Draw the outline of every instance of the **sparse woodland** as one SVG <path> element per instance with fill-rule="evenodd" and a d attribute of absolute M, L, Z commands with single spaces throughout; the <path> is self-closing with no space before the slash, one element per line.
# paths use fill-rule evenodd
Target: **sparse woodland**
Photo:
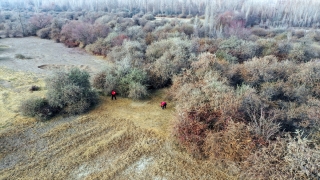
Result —
<path fill-rule="evenodd" d="M 96 91 L 108 94 L 112 89 L 116 89 L 120 96 L 135 99 L 150 98 L 150 89 L 168 88 L 167 97 L 176 104 L 174 121 L 171 134 L 172 141 L 197 160 L 208 160 L 214 162 L 222 169 L 241 179 L 320 179 L 320 30 L 320 2 L 316 0 L 272 0 L 264 2 L 249 0 L 240 1 L 162 0 L 142 0 L 72 1 L 56 0 L 51 2 L 38 0 L 23 1 L 1 0 L 0 33 L 2 38 L 33 36 L 65 44 L 66 48 L 82 48 L 88 53 L 103 57 L 113 63 L 103 71 L 96 74 L 89 83 L 89 76 L 86 72 L 75 69 L 69 72 L 60 72 L 47 79 L 47 97 L 22 102 L 21 110 L 26 115 L 46 120 L 62 111 L 72 115 L 86 112 L 99 102 Z"/>

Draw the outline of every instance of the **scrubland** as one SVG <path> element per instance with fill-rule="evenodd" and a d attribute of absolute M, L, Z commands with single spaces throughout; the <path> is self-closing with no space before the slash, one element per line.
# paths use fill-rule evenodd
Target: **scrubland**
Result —
<path fill-rule="evenodd" d="M 0 168 L 0 179 L 200 179 L 319 179 L 320 166 L 320 109 L 320 45 L 319 16 L 315 9 L 320 3 L 313 1 L 303 4 L 298 1 L 274 1 L 273 5 L 265 6 L 262 2 L 254 4 L 247 1 L 236 3 L 227 0 L 222 6 L 218 1 L 206 2 L 204 7 L 191 1 L 179 4 L 176 9 L 149 8 L 152 4 L 130 5 L 127 10 L 108 6 L 103 9 L 76 4 L 77 8 L 68 5 L 42 6 L 30 5 L 32 10 L 18 8 L 1 12 L 0 23 L 0 46 L 0 65 L 1 119 L 0 139 L 1 143 Z M 117 100 L 112 101 L 109 95 L 114 88 L 118 93 Z M 169 106 L 163 111 L 159 103 L 165 99 Z"/>

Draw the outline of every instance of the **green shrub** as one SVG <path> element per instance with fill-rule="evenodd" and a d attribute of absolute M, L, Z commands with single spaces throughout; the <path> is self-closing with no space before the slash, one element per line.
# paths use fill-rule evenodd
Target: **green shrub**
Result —
<path fill-rule="evenodd" d="M 131 85 L 133 84 L 131 83 L 137 83 L 141 85 L 141 86 L 147 82 L 147 75 L 144 71 L 137 69 L 133 69 L 127 74 L 122 77 L 120 77 L 119 82 L 117 86 L 117 88 L 121 94 L 123 96 L 127 97 L 130 93 L 130 86 L 133 88 L 135 86 L 135 88 L 142 88 L 135 85 Z M 134 91 L 134 89 L 131 90 Z"/>
<path fill-rule="evenodd" d="M 136 83 L 132 82 L 129 87 L 128 97 L 134 99 L 142 99 L 148 96 L 148 92 L 146 86 L 141 84 L 140 82 Z"/>
<path fill-rule="evenodd" d="M 20 106 L 20 110 L 24 116 L 35 117 L 36 119 L 40 121 L 47 120 L 54 116 L 58 111 L 54 108 L 50 106 L 47 100 L 43 98 L 32 98 L 22 102 Z"/>
<path fill-rule="evenodd" d="M 46 85 L 48 90 L 47 94 L 47 98 L 50 105 L 56 108 L 65 108 L 66 112 L 70 114 L 79 114 L 87 111 L 91 107 L 97 103 L 98 99 L 97 94 L 91 88 L 89 80 L 89 76 L 88 72 L 77 69 L 73 69 L 68 72 L 57 72 L 51 77 L 46 80 Z"/>

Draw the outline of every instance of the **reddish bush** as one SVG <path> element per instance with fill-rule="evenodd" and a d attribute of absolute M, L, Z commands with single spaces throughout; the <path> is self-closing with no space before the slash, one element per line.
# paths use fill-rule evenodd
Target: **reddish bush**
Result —
<path fill-rule="evenodd" d="M 91 24 L 78 21 L 70 21 L 70 22 L 66 24 L 62 27 L 61 34 L 64 37 L 63 41 L 69 48 L 68 44 L 70 44 L 70 41 L 73 42 L 77 41 L 82 43 L 85 47 L 85 45 L 93 43 L 97 38 L 97 37 L 94 33 L 94 28 Z"/>
<path fill-rule="evenodd" d="M 125 34 L 121 34 L 119 35 L 112 40 L 112 46 L 121 46 L 123 44 L 124 40 L 129 39 L 128 36 L 125 35 Z"/>
<path fill-rule="evenodd" d="M 46 27 L 50 25 L 52 20 L 52 16 L 51 15 L 43 14 L 40 13 L 35 15 L 30 18 L 30 24 L 37 28 L 37 29 L 41 29 Z"/>
<path fill-rule="evenodd" d="M 207 131 L 214 128 L 218 121 L 221 114 L 220 112 L 214 112 L 207 104 L 205 106 L 185 112 L 184 111 L 185 116 L 178 117 L 178 121 L 175 125 L 173 135 L 178 139 L 179 143 L 185 147 L 187 151 L 193 154 L 194 156 L 199 157 L 203 156 L 203 145 L 205 141 Z M 224 127 L 219 127 L 222 128 Z"/>
<path fill-rule="evenodd" d="M 71 40 L 68 40 L 64 41 L 64 44 L 69 48 L 78 47 L 80 43 L 76 41 Z"/>

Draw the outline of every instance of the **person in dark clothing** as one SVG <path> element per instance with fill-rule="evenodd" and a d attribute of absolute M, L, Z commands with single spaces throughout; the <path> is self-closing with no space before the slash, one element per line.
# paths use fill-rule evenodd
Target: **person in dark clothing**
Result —
<path fill-rule="evenodd" d="M 114 97 L 115 101 L 116 99 L 116 91 L 114 90 L 111 91 L 112 101 Z"/>
<path fill-rule="evenodd" d="M 165 101 L 162 101 L 160 105 L 162 109 L 165 109 L 167 104 Z"/>

